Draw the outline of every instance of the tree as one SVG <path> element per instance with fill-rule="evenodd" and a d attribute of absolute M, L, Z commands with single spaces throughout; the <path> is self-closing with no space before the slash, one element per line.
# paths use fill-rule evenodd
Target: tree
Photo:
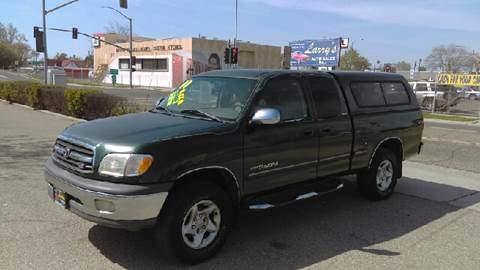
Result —
<path fill-rule="evenodd" d="M 397 63 L 396 62 L 395 66 L 398 71 L 409 71 L 411 68 L 411 64 L 404 61 L 401 61 Z"/>
<path fill-rule="evenodd" d="M 361 56 L 354 48 L 348 50 L 345 54 L 341 56 L 340 63 L 340 67 L 338 67 L 342 70 L 364 70 L 369 69 L 370 65 L 369 61 L 364 57 Z"/>
<path fill-rule="evenodd" d="M 92 47 L 88 52 L 88 53 L 84 60 L 86 64 L 87 67 L 93 67 L 94 62 L 93 49 Z"/>
<path fill-rule="evenodd" d="M 130 30 L 128 26 L 126 25 L 121 24 L 117 22 L 110 22 L 108 26 L 104 28 L 107 33 L 113 33 L 118 35 L 123 36 L 128 38 L 130 35 Z"/>
<path fill-rule="evenodd" d="M 16 54 L 11 45 L 1 42 L 0 43 L 0 66 L 2 69 L 6 69 L 12 66 L 13 65 L 16 58 Z"/>
<path fill-rule="evenodd" d="M 31 55 L 32 51 L 30 47 L 26 42 L 27 40 L 24 34 L 19 33 L 18 29 L 11 24 L 5 25 L 0 22 L 0 40 L 1 48 L 0 65 L 4 68 L 8 68 L 12 66 L 17 60 L 21 66 Z"/>
<path fill-rule="evenodd" d="M 426 66 L 432 70 L 439 70 L 445 72 L 458 72 L 470 70 L 473 65 L 473 59 L 472 55 L 468 52 L 464 46 L 454 45 L 456 44 L 452 44 L 447 46 L 443 45 L 437 47 L 433 47 L 431 52 L 429 56 L 425 59 Z"/>
<path fill-rule="evenodd" d="M 68 59 L 68 55 L 65 53 L 64 52 L 60 53 L 57 52 L 54 58 L 55 59 L 61 61 L 66 60 Z"/>

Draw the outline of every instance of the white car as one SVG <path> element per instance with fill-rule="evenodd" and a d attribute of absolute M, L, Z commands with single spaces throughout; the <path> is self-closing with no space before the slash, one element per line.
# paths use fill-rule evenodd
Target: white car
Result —
<path fill-rule="evenodd" d="M 420 81 L 418 82 L 409 82 L 409 83 L 418 99 L 418 98 L 423 97 L 431 97 L 435 96 L 435 90 L 436 86 L 437 86 L 435 82 L 432 82 Z M 443 96 L 444 92 L 442 91 L 437 90 L 437 97 Z"/>

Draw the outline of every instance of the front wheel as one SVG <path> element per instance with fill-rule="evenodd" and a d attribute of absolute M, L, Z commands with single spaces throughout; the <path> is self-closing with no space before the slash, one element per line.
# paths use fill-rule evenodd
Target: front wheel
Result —
<path fill-rule="evenodd" d="M 390 197 L 393 193 L 397 181 L 399 169 L 399 162 L 397 158 L 391 150 L 384 148 L 380 148 L 376 153 L 368 170 L 357 175 L 357 181 L 360 192 L 368 199 L 377 200 L 382 200 Z"/>
<path fill-rule="evenodd" d="M 200 182 L 194 183 L 190 182 L 172 193 L 169 198 L 165 207 L 159 217 L 159 221 L 156 228 L 156 234 L 157 242 L 163 255 L 186 263 L 196 263 L 207 259 L 216 254 L 223 244 L 230 230 L 232 222 L 232 206 L 231 201 L 224 190 L 215 184 L 207 182 Z"/>

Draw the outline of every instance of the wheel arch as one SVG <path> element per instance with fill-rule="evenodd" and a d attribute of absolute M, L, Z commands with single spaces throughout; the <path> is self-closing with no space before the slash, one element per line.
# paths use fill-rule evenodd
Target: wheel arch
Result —
<path fill-rule="evenodd" d="M 179 188 L 184 185 L 188 184 L 188 182 L 193 181 L 200 179 L 207 181 L 212 182 L 220 186 L 232 199 L 232 203 L 236 205 L 240 202 L 241 196 L 240 188 L 238 180 L 233 172 L 229 169 L 225 167 L 221 166 L 207 166 L 205 167 L 201 167 L 189 170 L 182 173 L 177 177 L 172 188 L 172 190 Z"/>
<path fill-rule="evenodd" d="M 382 140 L 377 144 L 372 153 L 370 157 L 368 165 L 368 170 L 369 168 L 370 170 L 372 161 L 376 154 L 378 150 L 378 149 L 385 148 L 391 150 L 396 156 L 398 160 L 399 164 L 398 163 L 399 169 L 399 177 L 402 177 L 402 162 L 404 159 L 404 145 L 402 139 L 398 137 L 387 137 Z"/>

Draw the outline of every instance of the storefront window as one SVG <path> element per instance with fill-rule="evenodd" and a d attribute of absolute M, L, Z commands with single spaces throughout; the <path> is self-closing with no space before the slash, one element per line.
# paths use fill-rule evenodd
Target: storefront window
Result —
<path fill-rule="evenodd" d="M 119 69 L 129 69 L 129 59 L 119 59 Z"/>
<path fill-rule="evenodd" d="M 137 71 L 145 70 L 146 71 L 168 71 L 168 59 L 166 58 L 154 59 L 141 59 L 137 58 L 136 61 L 134 68 L 135 67 Z M 122 69 L 129 69 L 129 60 L 127 59 L 119 59 L 119 68 Z"/>

